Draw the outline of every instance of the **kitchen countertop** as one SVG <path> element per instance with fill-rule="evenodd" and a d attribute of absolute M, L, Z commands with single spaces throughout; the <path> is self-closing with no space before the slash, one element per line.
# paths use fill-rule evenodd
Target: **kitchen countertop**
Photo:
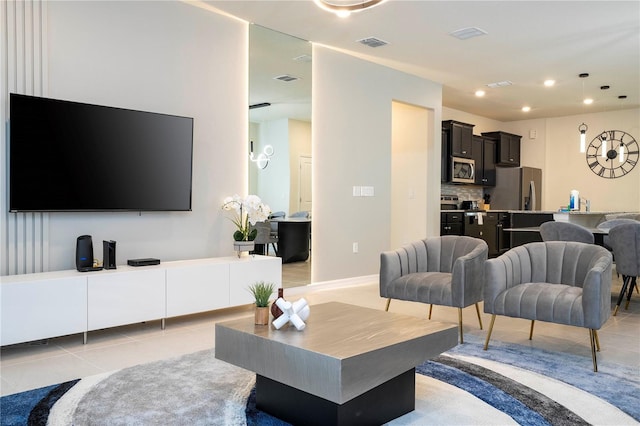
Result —
<path fill-rule="evenodd" d="M 554 214 L 558 212 L 552 211 L 540 211 L 518 210 L 504 210 L 500 209 L 482 210 L 464 210 L 458 209 L 456 210 L 440 210 L 445 213 L 450 212 L 458 212 L 462 213 L 467 212 L 476 212 L 499 213 L 516 213 L 537 214 Z"/>

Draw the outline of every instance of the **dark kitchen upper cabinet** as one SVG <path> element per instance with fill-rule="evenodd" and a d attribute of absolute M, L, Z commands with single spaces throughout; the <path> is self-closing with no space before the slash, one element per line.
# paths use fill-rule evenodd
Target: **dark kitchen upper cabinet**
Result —
<path fill-rule="evenodd" d="M 496 140 L 479 136 L 473 134 L 472 145 L 473 158 L 475 161 L 476 170 L 475 179 L 475 184 L 486 186 L 496 186 Z"/>
<path fill-rule="evenodd" d="M 483 136 L 497 140 L 497 160 L 496 165 L 501 166 L 507 166 L 520 167 L 520 152 L 521 136 L 500 131 L 488 132 L 482 133 Z"/>
<path fill-rule="evenodd" d="M 455 121 L 453 120 L 442 121 L 442 129 L 446 131 L 448 136 L 448 144 L 450 155 L 465 158 L 472 158 L 472 143 L 473 129 L 474 125 Z"/>

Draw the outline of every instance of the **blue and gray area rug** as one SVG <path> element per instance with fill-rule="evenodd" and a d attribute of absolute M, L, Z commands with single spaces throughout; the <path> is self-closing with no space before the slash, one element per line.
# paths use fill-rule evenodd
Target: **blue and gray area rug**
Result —
<path fill-rule="evenodd" d="M 483 351 L 481 343 L 470 338 L 468 342 L 416 368 L 416 410 L 392 421 L 390 425 L 477 425 L 481 424 L 560 425 L 609 425 L 640 424 L 640 406 L 637 402 L 640 389 L 640 369 L 600 363 L 598 373 L 593 372 L 590 358 L 552 352 L 507 343 L 493 342 L 488 351 Z M 284 423 L 256 409 L 254 395 L 255 374 L 215 359 L 213 351 L 209 350 L 188 355 L 7 396 L 0 399 L 0 425 L 228 425 L 280 425 Z"/>

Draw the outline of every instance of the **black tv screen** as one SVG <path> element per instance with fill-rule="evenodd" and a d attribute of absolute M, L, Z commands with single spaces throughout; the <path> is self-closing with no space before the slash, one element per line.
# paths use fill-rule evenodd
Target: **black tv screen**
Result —
<path fill-rule="evenodd" d="M 9 185 L 9 210 L 13 212 L 97 211 L 191 211 L 192 158 L 193 142 L 193 118 L 16 94 L 10 94 Z"/>

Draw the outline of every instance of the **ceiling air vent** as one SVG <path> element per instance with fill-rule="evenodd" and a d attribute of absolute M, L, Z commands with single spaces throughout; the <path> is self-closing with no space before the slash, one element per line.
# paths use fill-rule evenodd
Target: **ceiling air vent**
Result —
<path fill-rule="evenodd" d="M 487 32 L 479 28 L 475 27 L 469 27 L 454 31 L 448 34 L 461 40 L 466 40 L 475 37 L 487 34 Z"/>
<path fill-rule="evenodd" d="M 502 81 L 500 82 L 490 83 L 486 85 L 491 88 L 496 88 L 509 86 L 513 84 L 511 81 Z"/>
<path fill-rule="evenodd" d="M 279 75 L 281 76 L 274 77 L 274 79 L 279 80 L 285 82 L 290 82 L 298 80 L 300 78 L 289 75 Z"/>
<path fill-rule="evenodd" d="M 362 44 L 373 48 L 387 45 L 389 43 L 380 39 L 373 37 L 367 37 L 369 38 L 364 38 L 356 41 Z"/>

